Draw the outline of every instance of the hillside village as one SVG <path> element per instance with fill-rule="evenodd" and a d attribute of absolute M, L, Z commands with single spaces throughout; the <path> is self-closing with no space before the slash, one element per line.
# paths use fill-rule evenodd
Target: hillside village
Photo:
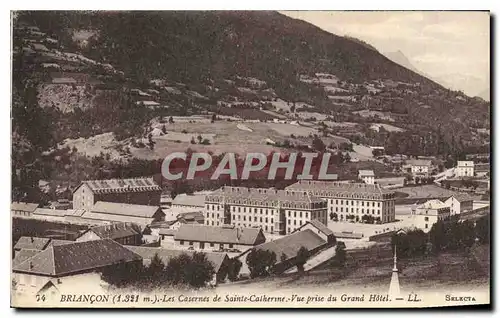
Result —
<path fill-rule="evenodd" d="M 70 28 L 65 37 L 26 19 L 14 23 L 14 72 L 13 117 L 12 279 L 14 294 L 56 297 L 77 281 L 89 281 L 89 288 L 108 290 L 132 287 L 142 289 L 170 286 L 214 287 L 270 277 L 332 275 L 348 280 L 357 275 L 354 271 L 371 266 L 384 266 L 391 258 L 394 244 L 405 260 L 424 255 L 429 262 L 441 262 L 441 254 L 489 252 L 490 205 L 489 104 L 479 98 L 446 89 L 409 75 L 404 80 L 371 76 L 362 81 L 321 70 L 294 74 L 295 94 L 249 72 L 188 82 L 158 74 L 139 79 L 110 58 L 96 59 L 92 46 L 99 44 L 99 30 Z M 232 151 L 242 156 L 249 152 L 278 153 L 306 152 L 331 153 L 335 161 L 329 169 L 338 177 L 333 181 L 310 180 L 270 181 L 260 177 L 241 183 L 203 179 L 176 183 L 163 179 L 160 174 L 161 160 L 170 153 L 204 151 L 216 157 Z M 484 268 L 489 268 L 489 259 L 469 255 Z M 191 278 L 193 267 L 201 272 L 199 279 Z M 380 275 L 390 277 L 390 264 Z M 489 271 L 484 271 L 478 279 L 489 279 Z M 429 279 L 439 280 L 439 271 Z M 41 121 L 51 117 L 50 125 Z"/>

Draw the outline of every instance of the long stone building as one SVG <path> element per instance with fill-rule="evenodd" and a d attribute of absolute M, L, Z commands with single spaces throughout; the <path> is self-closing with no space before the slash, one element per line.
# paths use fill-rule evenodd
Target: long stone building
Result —
<path fill-rule="evenodd" d="M 225 224 L 232 224 L 238 227 L 260 227 L 264 232 L 274 234 L 286 234 L 294 231 L 307 222 L 315 219 L 326 225 L 328 220 L 327 209 L 327 202 L 308 193 L 262 188 L 229 187 L 225 186 L 206 196 L 205 201 L 205 224 L 212 226 L 221 226 Z"/>
<path fill-rule="evenodd" d="M 131 179 L 90 180 L 82 182 L 73 192 L 73 209 L 90 210 L 97 201 L 143 205 L 156 206 L 160 206 L 160 198 L 162 190 L 160 186 L 154 182 L 153 178 L 135 178 Z"/>
<path fill-rule="evenodd" d="M 353 220 L 361 223 L 363 215 L 369 215 L 383 223 L 395 221 L 395 192 L 382 188 L 379 184 L 348 183 L 324 181 L 318 181 L 302 180 L 287 187 L 284 191 L 301 193 L 324 199 L 328 204 L 328 214 L 336 214 L 339 221 Z"/>

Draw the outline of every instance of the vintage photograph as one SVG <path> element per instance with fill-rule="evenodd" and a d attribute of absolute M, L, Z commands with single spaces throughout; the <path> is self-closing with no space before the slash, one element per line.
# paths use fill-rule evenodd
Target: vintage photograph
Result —
<path fill-rule="evenodd" d="M 490 205 L 490 131 L 491 127 L 490 80 L 490 11 L 11 11 L 11 306 L 17 308 L 400 308 L 490 306 Z"/>

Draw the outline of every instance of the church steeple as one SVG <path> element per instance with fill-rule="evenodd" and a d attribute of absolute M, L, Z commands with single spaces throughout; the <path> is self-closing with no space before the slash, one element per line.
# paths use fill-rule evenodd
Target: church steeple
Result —
<path fill-rule="evenodd" d="M 395 244 L 394 251 L 394 265 L 392 271 L 392 275 L 389 290 L 389 296 L 393 298 L 401 296 L 400 295 L 400 290 L 398 273 L 397 262 L 397 247 Z"/>

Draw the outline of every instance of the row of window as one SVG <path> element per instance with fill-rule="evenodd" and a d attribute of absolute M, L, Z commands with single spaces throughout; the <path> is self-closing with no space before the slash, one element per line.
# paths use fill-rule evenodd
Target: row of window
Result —
<path fill-rule="evenodd" d="M 255 222 L 264 222 L 265 219 L 265 223 L 268 223 L 268 217 L 262 218 L 264 217 L 260 217 L 260 221 L 258 221 L 258 217 L 254 217 L 253 220 Z M 236 220 L 236 214 L 235 216 L 233 213 L 232 218 L 233 221 Z M 248 216 L 248 221 L 252 221 L 252 217 L 250 216 Z M 241 215 L 238 215 L 238 221 L 241 221 Z M 272 217 L 270 220 L 271 223 L 274 223 L 274 219 Z M 246 221 L 247 219 L 245 215 L 243 217 L 243 221 Z"/>
<path fill-rule="evenodd" d="M 198 242 L 199 243 L 199 247 L 200 249 L 204 249 L 206 243 L 208 246 L 208 243 L 210 247 L 215 247 L 215 243 L 211 242 L 212 243 Z M 190 246 L 194 246 L 195 241 L 187 241 L 188 245 Z M 222 250 L 226 244 L 221 243 L 217 243 Z M 181 245 L 185 245 L 185 241 L 184 240 L 180 240 L 179 243 Z M 228 244 L 228 248 L 232 248 L 235 246 L 232 244 Z"/>
<path fill-rule="evenodd" d="M 349 212 L 349 208 L 346 208 L 340 207 L 340 210 L 337 206 L 335 209 L 335 212 L 341 212 L 339 213 L 345 212 Z M 371 209 L 371 214 L 376 214 L 380 215 L 380 210 Z M 352 213 L 358 213 L 359 211 L 359 209 L 357 207 L 355 212 L 354 208 L 351 208 L 350 211 Z M 365 213 L 365 209 L 363 207 L 361 210 L 361 213 Z M 366 213 L 369 214 L 370 214 L 370 209 L 366 209 Z M 332 207 L 330 211 L 333 212 L 333 208 Z"/>
<path fill-rule="evenodd" d="M 335 202 L 336 205 L 339 205 L 339 201 L 340 201 L 340 205 L 343 205 L 345 202 L 345 205 L 350 205 L 354 206 L 355 205 L 359 205 L 359 202 L 361 202 L 361 206 L 365 206 L 365 202 L 367 207 L 369 207 L 370 205 L 370 201 L 366 201 L 350 200 L 340 200 L 336 199 Z M 372 207 L 376 207 L 375 206 L 379 207 L 381 206 L 381 202 L 379 202 L 371 201 L 371 205 Z M 330 199 L 330 204 L 333 204 L 334 199 Z"/>

